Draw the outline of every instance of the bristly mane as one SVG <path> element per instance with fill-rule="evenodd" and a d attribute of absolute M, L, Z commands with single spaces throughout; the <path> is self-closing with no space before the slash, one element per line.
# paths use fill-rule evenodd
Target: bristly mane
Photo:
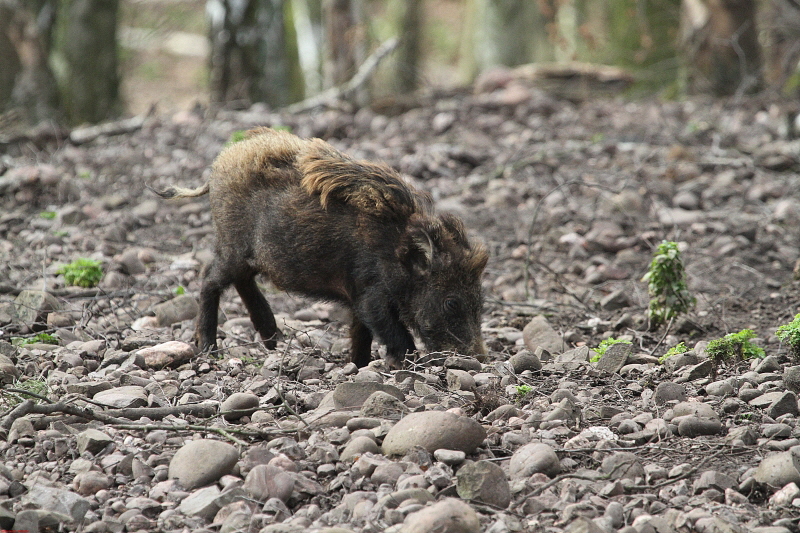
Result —
<path fill-rule="evenodd" d="M 303 176 L 301 184 L 309 194 L 319 194 L 321 206 L 326 207 L 332 202 L 340 202 L 351 206 L 366 214 L 380 218 L 395 219 L 406 219 L 413 213 L 426 210 L 428 199 L 404 181 L 397 172 L 387 165 L 355 160 L 343 154 L 325 142 L 318 139 L 309 140 L 306 149 L 298 156 L 297 167 Z"/>

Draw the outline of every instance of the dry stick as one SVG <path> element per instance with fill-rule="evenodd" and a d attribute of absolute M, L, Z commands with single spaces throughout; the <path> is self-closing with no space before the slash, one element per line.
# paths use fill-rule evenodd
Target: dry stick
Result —
<path fill-rule="evenodd" d="M 300 113 L 324 106 L 329 106 L 339 100 L 345 100 L 353 93 L 370 79 L 380 62 L 396 48 L 399 42 L 395 36 L 383 42 L 364 62 L 363 62 L 354 76 L 348 81 L 340 86 L 332 88 L 312 97 L 291 105 L 285 109 L 291 114 Z"/>
<path fill-rule="evenodd" d="M 310 427 L 306 420 L 299 416 L 292 406 L 290 406 L 283 395 L 282 388 L 280 384 L 280 379 L 283 371 L 284 361 L 292 342 L 298 336 L 296 331 L 288 340 L 285 348 L 281 357 L 278 373 L 275 383 L 275 388 L 278 395 L 281 398 L 282 404 L 288 411 L 302 422 L 306 428 Z"/>

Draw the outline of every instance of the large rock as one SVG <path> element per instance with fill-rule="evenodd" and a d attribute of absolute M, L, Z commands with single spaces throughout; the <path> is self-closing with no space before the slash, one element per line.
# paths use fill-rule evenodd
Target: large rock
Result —
<path fill-rule="evenodd" d="M 468 454 L 473 453 L 486 437 L 486 432 L 483 427 L 471 418 L 456 415 L 452 413 L 443 411 L 426 411 L 408 414 L 389 430 L 383 442 L 383 452 L 387 455 L 403 455 L 414 446 L 420 446 L 432 453 L 441 448 L 453 450 L 460 450 Z"/>
<path fill-rule="evenodd" d="M 103 405 L 114 408 L 124 408 L 143 407 L 147 405 L 147 401 L 148 395 L 143 387 L 135 385 L 118 387 L 102 391 L 94 395 L 93 400 Z"/>
<path fill-rule="evenodd" d="M 255 499 L 259 501 L 266 501 L 271 498 L 276 498 L 284 502 L 290 497 L 295 486 L 295 481 L 293 477 L 279 467 L 271 465 L 256 465 L 248 474 L 244 483 L 244 489 Z"/>
<path fill-rule="evenodd" d="M 563 351 L 564 343 L 562 337 L 552 327 L 544 316 L 538 315 L 531 320 L 523 329 L 523 339 L 527 348 L 535 352 L 536 348 L 540 347 L 552 354 L 560 353 Z"/>
<path fill-rule="evenodd" d="M 795 483 L 800 484 L 800 457 L 791 452 L 787 451 L 766 456 L 761 462 L 754 473 L 753 478 L 759 483 L 767 485 L 773 488 L 780 488 L 790 483 Z"/>
<path fill-rule="evenodd" d="M 34 324 L 46 324 L 47 313 L 59 310 L 61 306 L 58 300 L 52 295 L 44 291 L 34 290 L 22 290 L 14 302 L 15 313 L 18 321 L 26 325 L 30 326 Z"/>
<path fill-rule="evenodd" d="M 512 456 L 509 463 L 509 474 L 512 479 L 519 479 L 529 477 L 536 473 L 543 473 L 550 477 L 554 477 L 560 473 L 560 462 L 555 452 L 548 444 L 542 443 L 530 443 L 518 449 Z"/>
<path fill-rule="evenodd" d="M 21 500 L 26 503 L 32 504 L 37 508 L 69 516 L 76 522 L 81 522 L 91 505 L 89 501 L 76 493 L 57 486 L 52 486 L 46 483 L 33 482 L 29 484 L 28 491 Z"/>
<path fill-rule="evenodd" d="M 468 504 L 453 498 L 446 498 L 439 502 L 407 516 L 399 533 L 480 533 L 481 529 L 477 514 Z"/>
<path fill-rule="evenodd" d="M 196 299 L 192 296 L 183 294 L 170 300 L 154 306 L 155 315 L 159 326 L 163 327 L 186 320 L 190 320 L 196 317 L 199 311 L 199 305 Z"/>
<path fill-rule="evenodd" d="M 230 473 L 237 461 L 239 456 L 238 452 L 234 446 L 220 441 L 208 439 L 200 439 L 189 442 L 177 451 L 170 462 L 168 474 L 169 478 L 176 478 L 187 491 L 215 482 L 224 475 Z"/>
<path fill-rule="evenodd" d="M 190 360 L 194 355 L 194 350 L 191 345 L 180 341 L 169 341 L 167 342 L 143 348 L 136 353 L 143 357 L 145 365 L 149 368 L 162 368 L 166 366 L 173 366 L 180 365 Z"/>
<path fill-rule="evenodd" d="M 489 461 L 478 461 L 476 462 L 469 462 L 461 467 L 457 473 L 457 482 L 456 486 L 459 497 L 466 500 L 473 500 L 504 509 L 510 504 L 511 498 L 510 486 L 502 468 Z"/>

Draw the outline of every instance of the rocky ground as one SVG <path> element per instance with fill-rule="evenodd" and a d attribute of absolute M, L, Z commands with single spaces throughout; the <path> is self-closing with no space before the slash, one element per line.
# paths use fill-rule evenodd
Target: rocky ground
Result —
<path fill-rule="evenodd" d="M 39 531 L 469 532 L 797 532 L 800 507 L 799 369 L 774 334 L 800 310 L 793 270 L 800 255 L 800 150 L 793 104 L 760 100 L 675 102 L 604 100 L 577 103 L 559 100 L 506 79 L 489 79 L 479 92 L 432 95 L 351 113 L 339 109 L 292 116 L 261 109 L 149 117 L 135 132 L 94 138 L 40 136 L 4 142 L 0 164 L 0 371 L 3 382 L 0 529 Z M 233 132 L 261 125 L 286 126 L 299 136 L 321 136 L 352 156 L 385 160 L 434 197 L 440 210 L 457 213 L 490 250 L 483 332 L 491 353 L 480 359 L 443 354 L 392 372 L 378 359 L 361 371 L 345 361 L 348 317 L 341 309 L 264 288 L 286 336 L 272 352 L 260 345 L 234 290 L 224 296 L 221 351 L 197 356 L 191 343 L 201 269 L 213 245 L 207 199 L 171 203 L 155 198 L 144 184 L 196 186 L 207 176 L 208 165 Z M 679 242 L 696 306 L 666 328 L 647 329 L 648 286 L 640 280 L 663 239 Z M 706 352 L 708 341 L 748 328 L 767 357 L 715 365 Z M 78 258 L 99 259 L 106 273 L 97 288 L 68 287 L 58 268 Z M 633 342 L 613 346 L 597 364 L 588 361 L 600 341 L 611 336 Z M 53 333 L 58 344 L 19 344 L 41 332 Z M 659 363 L 658 358 L 682 340 L 691 350 Z"/>

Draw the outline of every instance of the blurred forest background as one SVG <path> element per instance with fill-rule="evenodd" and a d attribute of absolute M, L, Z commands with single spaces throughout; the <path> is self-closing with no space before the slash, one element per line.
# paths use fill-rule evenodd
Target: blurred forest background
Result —
<path fill-rule="evenodd" d="M 487 91 L 502 76 L 520 76 L 572 99 L 608 92 L 676 98 L 696 93 L 733 97 L 760 91 L 791 98 L 798 96 L 800 47 L 800 0 L 0 0 L 0 129 L 49 122 L 70 125 L 93 123 L 148 111 L 156 103 L 160 112 L 202 106 L 246 107 L 259 102 L 270 107 L 281 107 L 330 94 L 352 105 L 391 109 L 392 103 L 422 90 L 457 90 L 477 82 Z"/>

